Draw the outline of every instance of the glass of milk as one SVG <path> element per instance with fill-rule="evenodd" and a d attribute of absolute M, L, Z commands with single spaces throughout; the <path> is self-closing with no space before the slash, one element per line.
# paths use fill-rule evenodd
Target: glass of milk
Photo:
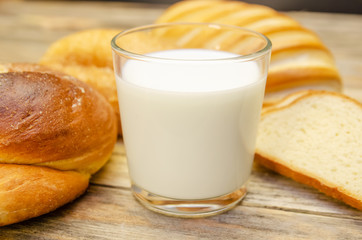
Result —
<path fill-rule="evenodd" d="M 256 32 L 233 26 L 197 23 L 174 23 L 144 26 L 124 31 L 115 36 L 112 41 L 113 56 L 123 134 L 133 194 L 147 208 L 167 215 L 183 217 L 203 217 L 223 212 L 235 206 L 246 195 L 246 184 L 251 172 L 258 123 L 263 100 L 272 43 L 264 36 Z"/>

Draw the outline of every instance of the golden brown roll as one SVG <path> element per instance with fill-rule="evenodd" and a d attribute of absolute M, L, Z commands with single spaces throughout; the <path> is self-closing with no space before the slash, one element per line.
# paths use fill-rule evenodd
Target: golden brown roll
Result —
<path fill-rule="evenodd" d="M 31 69 L 47 71 L 36 65 L 15 65 L 16 72 L 0 73 L 0 217 L 0 226 L 10 224 L 43 214 L 53 210 L 76 198 L 86 190 L 90 176 L 101 168 L 110 157 L 117 138 L 117 124 L 113 109 L 104 97 L 86 84 L 72 77 L 57 73 L 31 72 Z M 2 65 L 0 72 L 7 68 Z M 21 68 L 29 71 L 20 72 Z M 8 72 L 12 69 L 7 65 Z"/>
<path fill-rule="evenodd" d="M 181 1 L 171 6 L 157 19 L 156 23 L 181 22 L 208 22 L 232 25 L 248 28 L 266 35 L 271 41 L 273 46 L 266 88 L 265 105 L 269 104 L 298 89 L 321 89 L 335 91 L 341 91 L 342 83 L 332 55 L 330 52 L 315 33 L 305 28 L 295 20 L 268 7 L 260 5 L 246 3 L 238 1 L 214 1 L 197 0 L 193 1 Z M 222 44 L 230 40 L 222 37 L 224 36 L 204 36 L 201 34 L 195 34 L 188 41 L 197 41 L 205 45 L 212 41 L 218 41 Z M 234 48 L 242 43 L 239 42 L 229 47 Z"/>
<path fill-rule="evenodd" d="M 45 167 L 29 165 L 7 164 L 0 164 L 0 226 L 6 225 L 18 222 L 47 213 L 73 200 L 84 192 L 88 185 L 89 179 L 89 175 L 79 173 L 75 171 L 61 171 Z"/>
<path fill-rule="evenodd" d="M 119 131 L 121 134 L 120 119 L 116 86 L 113 68 L 112 56 L 110 43 L 112 38 L 122 30 L 117 29 L 92 29 L 74 33 L 58 40 L 51 45 L 41 59 L 39 63 L 52 69 L 62 72 L 75 77 L 80 80 L 87 83 L 101 93 L 108 101 L 112 106 L 119 123 Z"/>

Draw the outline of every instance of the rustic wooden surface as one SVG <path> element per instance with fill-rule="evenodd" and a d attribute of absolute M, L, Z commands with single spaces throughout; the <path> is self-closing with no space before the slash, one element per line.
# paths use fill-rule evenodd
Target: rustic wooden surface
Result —
<path fill-rule="evenodd" d="M 255 165 L 252 174 L 249 185 L 249 191 L 243 202 L 231 211 L 220 215 L 202 219 L 182 219 L 163 216 L 144 209 L 131 195 L 126 159 L 121 139 L 117 144 L 111 159 L 106 166 L 91 179 L 91 184 L 86 194 L 75 201 L 49 214 L 20 223 L 0 228 L 0 239 L 247 239 L 362 239 L 362 213 L 315 190 Z M 102 27 L 127 28 L 153 22 L 167 6 L 110 2 L 8 1 L 0 1 L 0 62 L 37 62 L 52 42 L 70 33 L 84 29 Z M 307 27 L 317 32 L 334 55 L 344 82 L 344 92 L 362 102 L 362 15 L 297 12 L 286 13 L 298 20 Z"/>

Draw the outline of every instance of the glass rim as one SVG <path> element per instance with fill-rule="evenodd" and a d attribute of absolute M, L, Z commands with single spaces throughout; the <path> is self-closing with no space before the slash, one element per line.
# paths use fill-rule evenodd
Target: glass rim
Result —
<path fill-rule="evenodd" d="M 172 23 L 150 24 L 127 29 L 119 33 L 112 38 L 111 42 L 111 46 L 114 51 L 121 54 L 129 57 L 133 59 L 147 61 L 165 61 L 169 62 L 176 61 L 198 62 L 202 61 L 204 62 L 227 61 L 249 61 L 257 58 L 264 55 L 271 50 L 272 44 L 268 37 L 256 31 L 250 29 L 232 25 L 213 23 L 194 23 L 186 22 L 188 23 L 178 22 Z M 184 59 L 168 58 L 151 56 L 144 54 L 140 54 L 132 52 L 118 46 L 116 42 L 119 38 L 125 35 L 135 32 L 144 31 L 142 30 L 161 28 L 175 26 L 183 26 L 181 25 L 190 26 L 204 26 L 216 29 L 227 28 L 231 29 L 240 30 L 251 33 L 257 36 L 265 41 L 265 46 L 261 49 L 252 53 L 244 55 L 240 55 L 233 57 L 224 58 L 196 59 Z"/>

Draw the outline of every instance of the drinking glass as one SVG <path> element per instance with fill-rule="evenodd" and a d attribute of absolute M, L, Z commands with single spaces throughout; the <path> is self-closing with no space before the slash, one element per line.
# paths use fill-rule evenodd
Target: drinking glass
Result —
<path fill-rule="evenodd" d="M 115 36 L 112 41 L 113 56 L 123 134 L 133 194 L 144 206 L 154 211 L 173 216 L 186 217 L 203 217 L 223 212 L 230 209 L 240 202 L 246 193 L 246 187 L 251 171 L 254 155 L 257 127 L 263 100 L 272 43 L 262 34 L 239 27 L 206 23 L 171 23 L 142 26 L 124 31 Z"/>

